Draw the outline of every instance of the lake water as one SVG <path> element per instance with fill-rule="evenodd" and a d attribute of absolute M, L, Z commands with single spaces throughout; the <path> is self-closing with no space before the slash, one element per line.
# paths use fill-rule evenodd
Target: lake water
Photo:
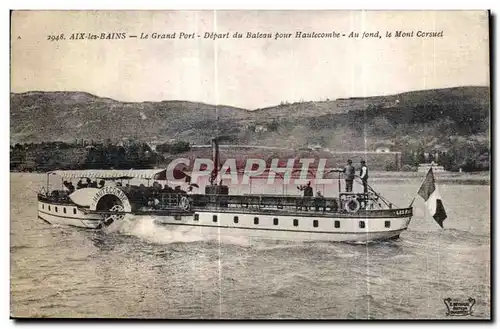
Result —
<path fill-rule="evenodd" d="M 49 225 L 38 219 L 36 192 L 45 182 L 45 175 L 11 173 L 11 217 L 10 221 L 11 269 L 11 315 L 18 317 L 87 317 L 191 319 L 490 319 L 490 187 L 483 185 L 438 185 L 448 216 L 442 230 L 425 211 L 423 201 L 418 197 L 414 204 L 414 216 L 409 228 L 399 240 L 370 245 L 355 245 L 321 242 L 284 242 L 242 238 L 207 240 L 202 237 L 173 234 L 164 227 L 155 227 L 151 221 L 143 220 L 105 231 L 94 231 Z M 418 178 L 401 182 L 385 183 L 380 180 L 373 183 L 375 189 L 398 206 L 407 206 L 415 195 L 422 180 Z M 443 298 L 465 299 L 476 298 L 472 316 L 447 316 Z"/>

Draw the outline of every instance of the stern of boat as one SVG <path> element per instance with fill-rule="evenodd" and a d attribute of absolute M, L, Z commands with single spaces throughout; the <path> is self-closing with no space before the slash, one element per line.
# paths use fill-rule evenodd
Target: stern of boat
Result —
<path fill-rule="evenodd" d="M 101 227 L 102 221 L 102 216 L 95 214 L 89 214 L 75 204 L 63 199 L 50 197 L 40 194 L 38 197 L 38 218 L 49 224 L 57 225 L 71 226 L 92 229 L 97 229 Z"/>

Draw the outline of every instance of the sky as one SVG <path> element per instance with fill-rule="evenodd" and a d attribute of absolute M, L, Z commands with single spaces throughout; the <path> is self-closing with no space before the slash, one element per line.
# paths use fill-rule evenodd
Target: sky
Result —
<path fill-rule="evenodd" d="M 185 100 L 255 109 L 287 102 L 384 95 L 416 90 L 472 85 L 489 87 L 489 42 L 488 15 L 486 11 L 196 11 L 144 11 L 14 11 L 11 18 L 11 92 L 44 91 L 84 91 L 103 97 L 132 102 L 172 100 Z M 126 39 L 104 40 L 68 40 L 73 33 L 97 34 L 126 33 Z M 294 38 L 296 31 L 308 32 L 334 32 L 347 35 L 340 38 L 322 38 L 300 39 Z M 213 40 L 204 38 L 206 32 L 229 33 L 241 32 L 244 37 Z M 381 38 L 347 38 L 351 32 L 364 33 L 379 31 Z M 417 31 L 442 32 L 443 37 L 429 38 L 416 37 Z M 246 38 L 247 32 L 272 33 L 273 39 Z M 163 34 L 176 32 L 176 39 L 152 39 L 152 33 Z M 394 38 L 395 31 L 414 32 L 414 37 Z M 274 40 L 275 33 L 292 33 L 292 38 Z M 181 32 L 195 35 L 194 39 L 178 39 Z M 48 37 L 62 34 L 66 40 L 50 41 Z M 141 33 L 148 34 L 149 39 L 139 39 Z M 386 38 L 386 31 L 392 33 L 392 38 Z"/>

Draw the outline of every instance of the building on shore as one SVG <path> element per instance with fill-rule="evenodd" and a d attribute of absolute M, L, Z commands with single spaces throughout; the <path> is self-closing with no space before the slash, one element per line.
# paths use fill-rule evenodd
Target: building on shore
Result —
<path fill-rule="evenodd" d="M 433 161 L 430 163 L 422 163 L 418 165 L 418 172 L 427 172 L 432 166 L 433 171 L 436 172 L 444 172 L 445 170 L 443 166 L 437 164 Z"/>

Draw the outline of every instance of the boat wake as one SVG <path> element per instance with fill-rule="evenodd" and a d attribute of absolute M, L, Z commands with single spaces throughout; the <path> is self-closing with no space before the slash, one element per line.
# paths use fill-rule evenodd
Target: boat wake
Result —
<path fill-rule="evenodd" d="M 104 230 L 108 233 L 116 233 L 125 235 L 134 236 L 151 243 L 160 244 L 183 243 L 188 243 L 200 241 L 204 241 L 206 239 L 202 236 L 175 230 L 176 231 L 170 230 L 166 227 L 159 227 L 149 218 L 133 217 L 135 218 L 126 218 L 123 220 L 112 224 Z"/>
<path fill-rule="evenodd" d="M 104 229 L 108 233 L 113 233 L 137 237 L 150 243 L 159 244 L 187 243 L 200 242 L 217 242 L 242 246 L 249 246 L 250 242 L 248 238 L 244 237 L 240 237 L 226 236 L 222 234 L 219 236 L 207 236 L 188 228 L 180 226 L 166 225 L 157 225 L 150 217 L 144 216 L 136 216 L 134 217 L 127 217 L 123 220 L 112 224 Z"/>

